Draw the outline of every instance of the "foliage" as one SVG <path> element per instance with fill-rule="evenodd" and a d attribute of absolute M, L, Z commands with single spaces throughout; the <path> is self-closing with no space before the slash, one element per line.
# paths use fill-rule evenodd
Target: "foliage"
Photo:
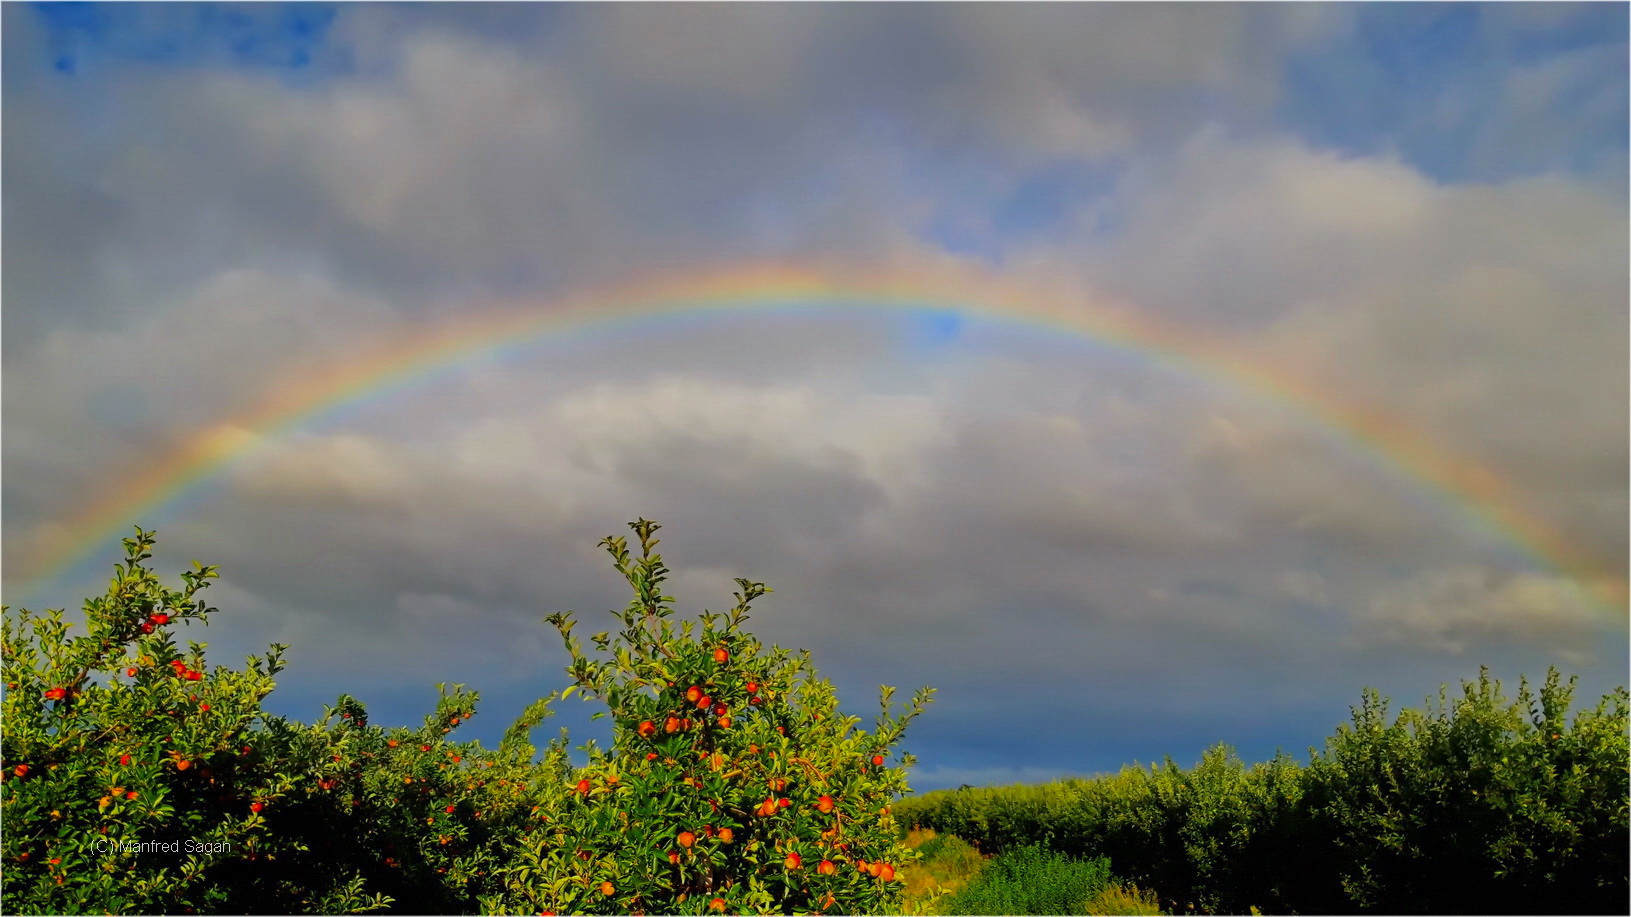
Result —
<path fill-rule="evenodd" d="M 216 611 L 197 596 L 217 573 L 208 566 L 182 573 L 183 589 L 167 590 L 145 566 L 153 536 L 138 529 L 104 596 L 85 602 L 84 635 L 72 636 L 61 612 L 5 614 L 1 647 L 5 678 L 0 813 L 5 829 L 0 851 L 4 864 L 3 909 L 10 912 L 212 912 L 289 909 L 359 912 L 384 903 L 364 891 L 358 873 L 318 857 L 299 837 L 269 828 L 277 810 L 304 808 L 332 769 L 325 762 L 330 745 L 344 743 L 325 729 L 300 727 L 265 715 L 259 708 L 281 666 L 281 645 L 237 671 L 207 665 L 202 644 L 179 649 L 170 629 L 176 624 L 207 621 Z"/>
<path fill-rule="evenodd" d="M 948 880 L 966 879 L 976 874 L 983 865 L 984 859 L 977 849 L 961 838 L 951 834 L 937 834 L 924 829 L 920 833 L 927 836 L 916 848 L 921 859 L 921 865 L 925 867 L 933 865 L 942 868 Z M 907 844 L 912 845 L 910 836 Z"/>
<path fill-rule="evenodd" d="M 1086 904 L 1097 897 L 1110 882 L 1110 865 L 1107 859 L 1076 860 L 1034 844 L 1007 850 L 991 861 L 971 883 L 945 903 L 945 913 L 954 915 L 1025 914 L 1061 915 L 1090 913 Z"/>
<path fill-rule="evenodd" d="M 918 859 L 903 871 L 905 885 L 903 902 L 908 913 L 941 914 L 950 895 L 968 884 L 985 867 L 986 859 L 974 847 L 955 835 L 937 834 L 930 829 L 914 828 L 907 832 L 904 843 L 917 852 Z"/>
<path fill-rule="evenodd" d="M 913 758 L 895 751 L 907 723 L 929 699 L 925 690 L 902 715 L 891 712 L 888 689 L 873 733 L 839 713 L 832 686 L 815 678 L 808 655 L 764 647 L 742 628 L 750 602 L 769 590 L 744 579 L 735 610 L 674 629 L 652 522 L 639 521 L 641 557 L 631 559 L 621 538 L 603 542 L 637 594 L 618 637 L 593 639 L 612 659 L 591 661 L 571 635 L 570 615 L 551 616 L 567 641 L 575 690 L 607 702 L 614 720 L 613 749 L 588 747 L 589 765 L 573 767 L 565 733 L 540 752 L 528 737 L 550 712 L 547 695 L 523 711 L 495 750 L 451 736 L 476 713 L 477 693 L 439 685 L 441 701 L 418 728 L 371 727 L 363 704 L 344 694 L 313 726 L 270 715 L 260 708 L 281 666 L 282 645 L 240 670 L 206 665 L 204 644 L 178 649 L 171 629 L 215 614 L 197 595 L 217 573 L 206 566 L 182 574 L 183 589 L 167 590 L 146 566 L 154 536 L 138 529 L 105 596 L 85 602 L 85 636 L 71 637 L 62 613 L 4 609 L 4 734 L 0 741 L 0 910 L 13 913 L 347 913 L 398 907 L 409 912 L 688 913 L 809 909 L 860 912 L 897 909 L 901 885 L 893 870 L 913 855 L 898 843 L 889 807 Z M 691 684 L 708 690 L 708 705 L 685 699 Z"/>
<path fill-rule="evenodd" d="M 913 828 L 906 833 L 905 844 L 916 849 L 920 859 L 906 871 L 905 913 L 926 914 L 987 913 L 1075 913 L 1117 915 L 1157 915 L 1161 913 L 1155 893 L 1101 878 L 1098 861 L 1088 864 L 1072 862 L 1055 853 L 1027 858 L 1009 857 L 1003 860 L 1011 874 L 981 880 L 990 861 L 974 847 L 954 834 L 938 834 L 931 829 Z M 1055 890 L 1015 892 L 1032 886 L 1047 887 Z"/>
<path fill-rule="evenodd" d="M 1106 885 L 1085 904 L 1086 914 L 1125 917 L 1157 917 L 1162 913 L 1154 893 L 1134 886 L 1112 883 Z"/>
<path fill-rule="evenodd" d="M 643 520 L 632 524 L 642 551 L 635 559 L 621 537 L 603 542 L 636 596 L 617 618 L 623 629 L 590 637 L 601 658 L 591 659 L 574 636 L 571 614 L 551 615 L 571 654 L 571 688 L 606 703 L 613 719 L 614 749 L 608 754 L 595 749 L 551 831 L 536 835 L 509 870 L 504 910 L 545 909 L 589 913 L 801 912 L 805 911 L 872 912 L 898 909 L 901 885 L 895 871 L 913 855 L 899 842 L 889 803 L 907 789 L 902 770 L 886 766 L 909 721 L 923 711 L 931 692 L 922 689 L 903 715 L 892 714 L 892 689 L 884 687 L 874 732 L 857 729 L 860 719 L 840 713 L 832 684 L 816 678 L 808 654 L 765 647 L 742 627 L 751 602 L 770 590 L 741 578 L 733 610 L 674 625 L 671 601 L 660 589 L 668 571 L 654 549 L 656 525 Z M 912 755 L 899 756 L 902 766 L 914 764 Z"/>
<path fill-rule="evenodd" d="M 1536 694 L 1523 682 L 1516 702 L 1508 702 L 1487 673 L 1463 685 L 1460 697 L 1389 718 L 1386 705 L 1373 691 L 1305 767 L 1285 756 L 1246 768 L 1225 746 L 1214 747 L 1193 770 L 1181 770 L 1169 759 L 1161 767 L 1131 767 L 1114 776 L 1036 786 L 941 791 L 902 801 L 896 808 L 903 821 L 959 835 L 997 852 L 1036 841 L 1068 856 L 1110 856 L 1117 873 L 1161 892 L 1163 905 L 1173 910 L 1341 913 L 1376 910 L 1394 913 L 1602 913 L 1622 911 L 1627 897 L 1628 785 L 1627 698 L 1623 687 L 1569 719 L 1573 682 L 1563 683 L 1554 670 Z"/>
<path fill-rule="evenodd" d="M 1568 722 L 1574 679 L 1563 685 L 1554 669 L 1536 694 L 1522 681 L 1516 703 L 1509 703 L 1487 672 L 1462 685 L 1462 696 L 1447 702 L 1445 691 L 1431 708 L 1405 710 L 1390 722 L 1386 701 L 1368 691 L 1350 726 L 1339 729 L 1311 774 L 1310 791 L 1332 826 L 1338 850 L 1349 866 L 1341 875 L 1342 887 L 1361 908 L 1373 910 L 1599 913 L 1626 909 L 1628 871 L 1628 749 L 1626 692 L 1623 687 Z"/>

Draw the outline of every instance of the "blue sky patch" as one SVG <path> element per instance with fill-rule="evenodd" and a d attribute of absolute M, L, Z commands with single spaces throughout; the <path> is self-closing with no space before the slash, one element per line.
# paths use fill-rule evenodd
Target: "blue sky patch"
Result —
<path fill-rule="evenodd" d="M 1095 200 L 1108 196 L 1114 189 L 1117 169 L 1077 160 L 1059 160 L 1031 170 L 1013 181 L 1005 181 L 997 169 L 977 171 L 962 182 L 963 194 L 942 196 L 942 205 L 921 231 L 924 238 L 951 252 L 978 256 L 998 264 L 1007 252 L 1052 234 L 1077 228 L 1076 222 Z"/>
<path fill-rule="evenodd" d="M 346 56 L 330 45 L 329 32 L 339 12 L 335 5 L 308 3 L 249 5 L 199 4 L 146 4 L 45 3 L 33 5 L 54 53 L 51 59 L 55 71 L 73 75 L 86 69 L 128 63 L 189 67 L 210 66 L 297 71 L 312 67 L 318 61 L 341 70 Z"/>
<path fill-rule="evenodd" d="M 1285 89 L 1278 114 L 1286 125 L 1318 145 L 1361 155 L 1395 155 L 1439 181 L 1491 181 L 1562 169 L 1582 172 L 1600 167 L 1600 156 L 1627 150 L 1624 84 L 1627 11 L 1623 4 L 1585 4 L 1545 21 L 1515 22 L 1508 11 L 1475 4 L 1381 4 L 1359 7 L 1356 30 L 1330 46 L 1314 48 L 1285 62 Z M 1580 62 L 1571 79 L 1556 79 L 1556 95 L 1542 108 L 1574 114 L 1553 127 L 1531 123 L 1545 114 L 1517 107 L 1511 82 L 1521 67 L 1605 45 L 1617 47 L 1619 52 Z M 1582 97 L 1616 89 L 1617 105 L 1610 99 L 1588 112 L 1575 107 Z"/>

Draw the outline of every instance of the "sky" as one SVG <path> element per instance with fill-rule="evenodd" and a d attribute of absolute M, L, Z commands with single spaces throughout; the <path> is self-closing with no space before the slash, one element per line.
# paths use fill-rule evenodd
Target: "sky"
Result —
<path fill-rule="evenodd" d="M 207 640 L 217 663 L 291 644 L 271 710 L 305 720 L 348 691 L 383 725 L 417 723 L 441 682 L 466 684 L 484 697 L 472 734 L 491 743 L 529 700 L 565 686 L 565 653 L 543 614 L 573 609 L 588 627 L 628 597 L 597 542 L 639 516 L 658 520 L 681 613 L 726 609 L 738 575 L 771 585 L 751 623 L 765 641 L 808 650 L 849 711 L 869 715 L 880 683 L 939 691 L 907 736 L 916 788 L 1044 780 L 1171 758 L 1186 766 L 1221 741 L 1252 761 L 1321 744 L 1369 686 L 1408 706 L 1487 667 L 1509 684 L 1560 666 L 1590 702 L 1627 679 L 1627 7 L 1622 4 L 455 4 L 5 5 L 3 9 L 3 389 L 3 587 L 8 605 L 71 608 L 102 589 L 131 525 L 159 530 L 156 566 L 169 576 L 196 560 L 221 567 Z M 573 699 L 541 731 L 605 737 Z M 698 289 L 735 289 L 730 308 L 657 308 Z M 448 342 L 494 316 L 536 329 Z M 742 278 L 826 277 L 815 295 Z M 414 339 L 448 343 L 405 358 Z"/>

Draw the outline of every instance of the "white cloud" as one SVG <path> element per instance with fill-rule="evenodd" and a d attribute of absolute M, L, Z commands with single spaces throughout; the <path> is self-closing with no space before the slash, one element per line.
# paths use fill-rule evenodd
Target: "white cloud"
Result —
<path fill-rule="evenodd" d="M 1208 130 L 1186 142 L 1172 167 L 1143 165 L 1124 184 L 1126 228 L 1106 248 L 1089 251 L 1091 275 L 1132 300 L 1163 311 L 1173 308 L 1200 319 L 1248 326 L 1284 312 L 1287 308 L 1395 271 L 1409 263 L 1410 238 L 1421 230 L 1436 191 L 1431 183 L 1410 168 L 1390 160 L 1348 158 L 1312 150 L 1292 140 L 1241 142 Z"/>
<path fill-rule="evenodd" d="M 967 768 L 929 767 L 920 765 L 910 772 L 908 780 L 915 790 L 954 789 L 964 784 L 975 787 L 983 787 L 1016 784 L 1045 784 L 1073 777 L 1086 777 L 1091 775 L 1059 768 L 1031 767 L 989 767 Z"/>
<path fill-rule="evenodd" d="M 1402 558 L 1416 555 L 1443 531 L 1426 529 L 1430 516 L 1412 502 L 1421 484 L 1390 468 L 1379 472 L 1364 454 L 1356 454 L 1345 442 L 1306 418 L 1295 418 L 1250 404 L 1215 406 L 1193 427 L 1186 452 L 1189 479 L 1199 492 L 1209 495 L 1214 506 L 1227 507 L 1241 539 L 1266 538 L 1316 539 L 1330 547 L 1374 557 Z"/>
<path fill-rule="evenodd" d="M 297 436 L 279 443 L 272 455 L 253 462 L 239 475 L 245 486 L 280 501 L 295 499 L 316 502 L 333 508 L 401 501 L 410 495 L 414 483 L 384 445 L 369 438 L 353 434 L 338 434 L 327 436 Z"/>
<path fill-rule="evenodd" d="M 31 483 L 20 500 L 17 490 L 7 489 L 7 508 L 32 522 L 38 512 L 59 518 L 123 493 L 119 469 L 146 468 L 170 454 L 183 439 L 211 425 L 226 422 L 300 377 L 302 368 L 342 360 L 348 349 L 374 336 L 390 314 L 380 300 L 335 285 L 323 277 L 291 270 L 226 269 L 151 305 L 149 314 L 132 314 L 114 328 L 58 328 L 32 348 L 8 356 L 4 367 L 7 471 Z M 35 538 L 31 524 L 9 526 L 5 538 L 8 552 Z"/>
<path fill-rule="evenodd" d="M 1284 597 L 1314 605 L 1321 606 L 1329 604 L 1330 598 L 1325 578 L 1317 572 L 1308 570 L 1285 570 L 1276 583 L 1277 591 Z"/>
<path fill-rule="evenodd" d="M 676 376 L 638 386 L 603 385 L 562 400 L 551 410 L 552 424 L 571 431 L 576 450 L 589 462 L 602 467 L 614 464 L 619 456 L 641 449 L 668 447 L 681 440 L 702 444 L 730 464 L 788 460 L 812 470 L 856 474 L 894 493 L 924 483 L 920 465 L 923 453 L 943 440 L 941 409 L 926 397 L 824 393 L 805 385 L 738 386 Z"/>
<path fill-rule="evenodd" d="M 798 89 L 792 82 L 805 72 L 807 50 L 822 38 L 832 11 L 818 6 L 787 5 L 713 6 L 709 5 L 665 4 L 637 6 L 610 6 L 585 22 L 585 44 L 594 51 L 582 63 L 603 66 L 611 83 L 627 81 L 652 89 L 686 92 L 729 100 L 732 105 L 773 105 L 788 92 Z"/>
<path fill-rule="evenodd" d="M 1393 159 L 1339 157 L 1287 140 L 1241 141 L 1207 133 L 1186 146 L 1172 173 L 1153 171 L 1129 182 L 1125 233 L 1110 242 L 1075 249 L 1088 258 L 1084 271 L 1096 284 L 1155 311 L 1179 310 L 1194 324 L 1211 327 L 1343 412 L 1374 412 L 1422 434 L 1443 453 L 1438 484 L 1453 488 L 1456 469 L 1473 464 L 1490 467 L 1508 481 L 1522 505 L 1507 509 L 1538 516 L 1594 550 L 1606 567 L 1623 570 L 1627 398 L 1624 390 L 1628 227 L 1624 206 L 1581 181 L 1554 176 L 1483 185 L 1440 185 Z M 1289 453 L 1276 451 L 1289 481 L 1321 471 L 1289 465 Z"/>
<path fill-rule="evenodd" d="M 314 93 L 291 94 L 264 80 L 228 79 L 209 83 L 201 104 L 225 123 L 240 121 L 245 140 L 265 166 L 289 168 L 312 179 L 358 228 L 444 260 L 456 255 L 480 257 L 482 250 L 513 256 L 520 245 L 542 246 L 567 234 L 594 233 L 599 209 L 589 199 L 597 182 L 579 146 L 586 127 L 571 87 L 546 66 L 505 48 L 445 34 L 423 33 L 403 40 L 396 81 L 341 82 Z"/>
<path fill-rule="evenodd" d="M 1503 573 L 1487 567 L 1469 566 L 1430 570 L 1376 593 L 1360 623 L 1364 640 L 1425 648 L 1460 655 L 1473 648 L 1504 642 L 1547 646 L 1576 665 L 1592 659 L 1591 647 L 1601 637 L 1602 619 L 1589 594 L 1572 580 L 1540 573 Z"/>

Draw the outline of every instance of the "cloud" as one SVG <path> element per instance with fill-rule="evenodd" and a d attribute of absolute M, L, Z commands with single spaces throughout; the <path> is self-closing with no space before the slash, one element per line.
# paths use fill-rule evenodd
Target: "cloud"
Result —
<path fill-rule="evenodd" d="M 910 772 L 909 781 L 915 790 L 921 792 L 940 789 L 954 789 L 965 784 L 975 787 L 994 786 L 1012 784 L 1042 784 L 1073 777 L 1085 777 L 1089 775 L 1063 769 L 1040 767 L 990 767 L 968 768 L 929 767 L 920 765 Z"/>
<path fill-rule="evenodd" d="M 1112 11 L 979 13 L 853 8 L 762 10 L 696 7 L 540 15 L 537 23 L 350 9 L 322 30 L 325 50 L 345 54 L 353 65 L 292 87 L 279 71 L 220 62 L 181 70 L 121 57 L 76 78 L 16 70 L 7 101 L 7 125 L 28 141 L 7 144 L 11 189 L 6 212 L 35 229 L 10 243 L 17 267 L 7 273 L 8 300 L 67 308 L 84 319 L 140 309 L 226 264 L 244 268 L 289 259 L 387 294 L 404 310 L 503 291 L 554 289 L 620 276 L 629 264 L 675 264 L 766 253 L 881 252 L 917 230 L 900 212 L 926 206 L 907 186 L 917 174 L 943 186 L 967 165 L 1027 172 L 1054 162 L 1124 150 L 1158 120 L 1169 135 L 1193 109 L 1199 81 L 1208 93 L 1255 93 L 1272 82 L 1271 55 L 1252 43 L 1300 32 L 1299 17 L 1208 10 L 1190 19 Z M 24 309 L 8 349 L 36 334 L 43 307 Z M 20 35 L 35 34 L 33 17 L 21 11 L 7 16 Z M 81 142 L 99 117 L 103 140 Z"/>
<path fill-rule="evenodd" d="M 325 437 L 299 436 L 279 444 L 275 454 L 253 465 L 244 475 L 243 487 L 272 496 L 277 499 L 310 501 L 334 508 L 375 505 L 385 502 L 398 502 L 411 494 L 411 481 L 378 441 L 352 434 L 339 434 Z"/>
<path fill-rule="evenodd" d="M 291 647 L 288 678 L 307 683 L 333 681 L 332 695 L 344 691 L 378 696 L 385 689 L 424 688 L 437 681 L 465 681 L 479 688 L 502 689 L 536 674 L 540 662 L 558 655 L 558 636 L 542 625 L 531 609 L 499 606 L 443 594 L 404 591 L 394 596 L 388 604 L 367 614 L 334 615 L 331 608 L 252 589 L 231 577 L 212 583 L 207 599 L 232 622 L 224 631 L 211 634 L 212 658 L 221 661 L 233 655 L 264 653 L 267 646 L 278 642 Z M 367 673 L 366 685 L 353 678 L 331 679 L 336 672 Z"/>
<path fill-rule="evenodd" d="M 227 422 L 313 365 L 342 365 L 397 331 L 455 318 L 476 302 L 544 303 L 580 285 L 772 256 L 898 263 L 975 262 L 1058 294 L 1118 298 L 1330 403 L 1377 411 L 1509 481 L 1518 507 L 1621 570 L 1626 547 L 1625 217 L 1622 140 L 1602 138 L 1623 90 L 1623 43 L 1575 40 L 1594 14 L 1473 29 L 1466 54 L 1403 72 L 1387 47 L 1467 15 L 1428 9 L 1380 14 L 1340 6 L 450 8 L 346 7 L 323 32 L 307 71 L 210 52 L 179 66 L 110 45 L 73 74 L 56 69 L 33 7 L 5 8 L 6 555 L 198 427 Z M 816 309 L 614 324 L 545 337 L 448 365 L 299 422 L 159 515 L 162 555 L 222 564 L 221 602 L 312 659 L 291 684 L 419 683 L 432 668 L 520 682 L 559 653 L 532 640 L 540 612 L 575 607 L 591 617 L 626 598 L 594 542 L 639 514 L 661 519 L 682 605 L 720 607 L 737 575 L 772 583 L 756 632 L 813 651 L 845 687 L 938 682 L 961 715 L 932 740 L 955 752 L 935 778 L 1022 779 L 1168 750 L 1141 719 L 1203 744 L 1224 733 L 1268 736 L 1252 710 L 1338 710 L 1375 671 L 1411 687 L 1455 650 L 1532 664 L 1599 643 L 1558 579 L 1527 569 L 1369 443 L 1199 366 L 1000 322 Z M 1397 112 L 1349 135 L 1325 130 L 1303 107 L 1310 94 L 1333 112 Z M 1490 51 L 1503 35 L 1545 38 L 1524 61 Z M 1339 697 L 1284 686 L 1341 682 Z M 1354 646 L 1354 626 L 1387 654 Z"/>
<path fill-rule="evenodd" d="M 1327 605 L 1331 601 L 1325 579 L 1318 572 L 1306 570 L 1288 570 L 1281 574 L 1276 584 L 1280 593 L 1290 599 L 1314 605 Z"/>
<path fill-rule="evenodd" d="M 1627 220 L 1624 208 L 1581 180 L 1558 176 L 1465 186 L 1443 186 L 1393 159 L 1331 155 L 1290 140 L 1243 142 L 1207 133 L 1194 138 L 1159 186 L 1131 177 L 1125 231 L 1108 244 L 1079 243 L 1088 261 L 1080 270 L 1109 292 L 1161 311 L 1180 310 L 1191 321 L 1243 342 L 1262 359 L 1339 405 L 1395 416 L 1435 440 L 1447 454 L 1497 469 L 1525 499 L 1524 508 L 1597 549 L 1604 565 L 1623 570 L 1627 401 L 1618 381 L 1625 369 Z M 1265 485 L 1289 472 L 1321 473 L 1305 464 L 1293 470 L 1289 451 L 1265 461 Z M 1047 257 L 1064 258 L 1067 252 L 1056 246 Z"/>
<path fill-rule="evenodd" d="M 391 312 L 377 298 L 332 284 L 326 278 L 299 272 L 228 268 L 159 302 L 151 315 L 129 314 L 116 327 L 58 327 L 32 348 L 8 356 L 4 368 L 8 479 L 5 493 L 8 519 L 25 519 L 54 504 L 56 513 L 102 499 L 114 487 L 109 468 L 146 467 L 172 451 L 183 438 L 210 424 L 223 422 L 260 401 L 267 392 L 298 377 L 300 368 L 342 360 L 348 349 L 374 337 Z M 6 535 L 8 549 L 29 537 L 14 527 Z"/>
<path fill-rule="evenodd" d="M 1450 97 L 1436 114 L 1468 133 L 1468 168 L 1479 174 L 1569 172 L 1590 176 L 1610 187 L 1624 182 L 1627 92 L 1625 80 L 1616 78 L 1623 73 L 1624 46 L 1603 42 L 1524 62 L 1503 73 L 1493 89 L 1498 94 L 1493 105 L 1485 98 Z M 1623 12 L 1617 25 L 1624 26 Z"/>
<path fill-rule="evenodd" d="M 918 463 L 939 438 L 937 412 L 919 397 L 821 391 L 794 384 L 751 387 L 691 377 L 658 376 L 642 383 L 584 384 L 528 405 L 526 393 L 504 412 L 489 404 L 485 416 L 447 436 L 421 439 L 351 433 L 304 434 L 280 441 L 232 471 L 231 500 L 207 513 L 213 555 L 266 589 L 287 593 L 289 580 L 318 557 L 353 559 L 302 575 L 302 593 L 313 602 L 331 588 L 341 596 L 366 588 L 479 597 L 518 605 L 558 586 L 549 573 L 590 583 L 580 593 L 592 596 L 598 579 L 567 571 L 599 537 L 640 513 L 697 531 L 715 531 L 736 550 L 756 543 L 750 557 L 783 552 L 798 556 L 804 542 L 841 539 L 860 518 L 923 486 Z M 704 564 L 718 564 L 719 554 L 702 546 L 693 556 Z M 525 558 L 559 549 L 560 559 L 542 564 Z M 748 558 L 726 555 L 732 568 L 744 567 Z M 330 613 L 346 615 L 343 601 Z"/>
<path fill-rule="evenodd" d="M 1466 566 L 1426 571 L 1375 595 L 1361 623 L 1365 640 L 1415 647 L 1461 655 L 1478 646 L 1494 641 L 1549 646 L 1577 665 L 1593 657 L 1592 648 L 1600 638 L 1601 623 L 1590 596 L 1573 580 L 1539 573 L 1503 573 L 1488 567 Z"/>
<path fill-rule="evenodd" d="M 1064 367 L 968 380 L 955 370 L 890 395 L 814 382 L 826 374 L 816 365 L 809 380 L 787 374 L 755 384 L 667 370 L 590 383 L 568 366 L 563 378 L 505 365 L 467 375 L 443 392 L 381 406 L 370 431 L 308 432 L 277 440 L 231 470 L 224 495 L 166 534 L 177 552 L 222 564 L 241 588 L 292 599 L 315 614 L 388 623 L 391 597 L 417 593 L 517 608 L 547 593 L 572 606 L 605 593 L 591 543 L 635 515 L 652 516 L 685 533 L 685 564 L 702 568 L 687 581 L 696 602 L 718 601 L 738 574 L 771 581 L 784 601 L 822 614 L 788 620 L 786 636 L 830 640 L 884 608 L 908 641 L 923 631 L 989 633 L 992 607 L 1008 608 L 1009 622 L 1066 613 L 1085 621 L 1207 621 L 1208 629 L 1261 626 L 1260 616 L 1233 599 L 1225 616 L 1205 596 L 1154 609 L 1137 592 L 1240 557 L 1250 532 L 1185 478 L 1182 460 L 1158 473 L 1132 445 L 1183 457 L 1162 445 L 1167 417 L 1124 405 L 1094 417 L 1097 392 L 1070 410 L 1016 408 L 1019 398 Z M 1224 577 L 1235 582 L 1256 575 L 1242 568 Z M 418 416 L 435 426 L 414 430 Z"/>
<path fill-rule="evenodd" d="M 807 56 L 811 46 L 825 38 L 831 11 L 817 7 L 769 6 L 740 9 L 727 6 L 693 6 L 613 8 L 582 21 L 582 38 L 594 55 L 585 55 L 584 63 L 601 66 L 613 87 L 632 86 L 687 93 L 706 98 L 713 104 L 763 106 L 780 104 L 788 94 L 801 88 L 795 81 L 806 74 Z"/>
<path fill-rule="evenodd" d="M 1195 318 L 1246 325 L 1276 316 L 1295 304 L 1382 274 L 1406 255 L 1405 242 L 1424 228 L 1423 219 L 1435 193 L 1432 183 L 1406 165 L 1381 159 L 1356 159 L 1311 149 L 1291 139 L 1240 143 L 1210 130 L 1188 140 L 1171 168 L 1133 174 L 1121 192 L 1129 199 L 1124 228 L 1110 244 L 1090 251 L 1092 272 L 1115 291 L 1162 310 L 1183 310 Z"/>
<path fill-rule="evenodd" d="M 1252 8 L 1224 6 L 1191 9 L 1072 6 L 1012 9 L 971 7 L 951 9 L 945 21 L 967 66 L 972 92 L 960 85 L 952 87 L 972 100 L 998 136 L 1051 153 L 1102 154 L 1139 141 L 1168 140 L 1219 107 L 1248 121 L 1262 116 L 1278 96 L 1281 82 L 1280 61 L 1291 50 L 1320 44 L 1345 16 L 1340 10 L 1286 10 L 1287 16 Z"/>
<path fill-rule="evenodd" d="M 603 181 L 582 143 L 591 139 L 576 93 L 548 66 L 508 50 L 454 36 L 426 33 L 402 41 L 394 82 L 339 83 L 311 93 L 289 94 L 267 80 L 227 79 L 209 86 L 196 102 L 204 114 L 238 133 L 264 166 L 315 186 L 343 225 L 376 241 L 429 259 L 439 271 L 491 276 L 519 260 L 536 259 L 565 244 L 584 257 L 592 253 L 586 242 L 604 231 L 604 207 L 593 200 Z"/>
<path fill-rule="evenodd" d="M 1229 518 L 1244 539 L 1252 536 L 1315 541 L 1333 549 L 1359 551 L 1370 557 L 1408 558 L 1428 549 L 1430 541 L 1419 528 L 1426 515 L 1413 501 L 1421 484 L 1390 469 L 1377 473 L 1371 457 L 1304 418 L 1274 417 L 1268 410 L 1218 408 L 1196 425 L 1186 451 L 1197 491 L 1212 495 L 1213 502 L 1235 510 Z"/>

